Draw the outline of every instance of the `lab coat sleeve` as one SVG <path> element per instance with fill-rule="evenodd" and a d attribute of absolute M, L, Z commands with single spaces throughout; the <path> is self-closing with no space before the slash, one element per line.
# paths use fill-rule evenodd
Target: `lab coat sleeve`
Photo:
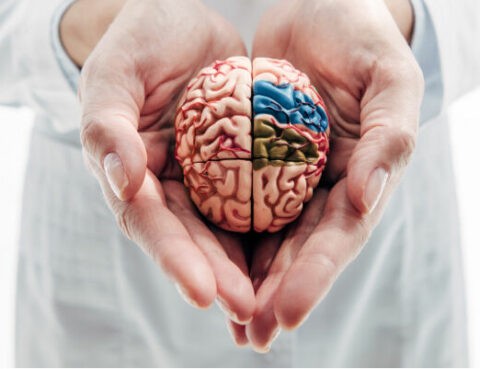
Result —
<path fill-rule="evenodd" d="M 447 107 L 452 101 L 480 85 L 480 49 L 479 45 L 480 33 L 480 0 L 424 0 L 432 18 L 438 40 L 441 70 L 444 87 L 443 106 Z"/>
<path fill-rule="evenodd" d="M 58 7 L 53 16 L 52 21 L 51 33 L 53 50 L 58 63 L 72 90 L 77 92 L 80 75 L 80 70 L 67 53 L 61 42 L 59 30 L 61 19 L 66 11 L 75 0 L 64 0 L 64 2 Z"/>
<path fill-rule="evenodd" d="M 422 70 L 425 81 L 425 93 L 421 109 L 420 124 L 422 125 L 438 115 L 441 111 L 443 99 L 443 83 L 440 62 L 437 38 L 432 20 L 423 0 L 411 0 L 414 9 L 415 17 L 415 23 L 411 46 L 413 52 L 418 63 Z"/>
<path fill-rule="evenodd" d="M 22 16 L 25 12 L 25 1 L 7 0 L 3 0 L 0 4 L 0 104 L 16 106 L 20 104 L 22 92 L 22 84 L 20 66 L 17 62 L 20 54 L 15 46 L 18 42 L 17 37 L 21 23 Z"/>
<path fill-rule="evenodd" d="M 0 104 L 30 106 L 37 114 L 48 114 L 58 130 L 63 131 L 78 127 L 78 122 L 65 122 L 65 110 L 68 109 L 70 116 L 78 107 L 76 92 L 70 85 L 68 77 L 59 62 L 54 40 L 58 37 L 58 20 L 64 9 L 72 1 L 58 0 L 1 0 L 0 7 Z"/>

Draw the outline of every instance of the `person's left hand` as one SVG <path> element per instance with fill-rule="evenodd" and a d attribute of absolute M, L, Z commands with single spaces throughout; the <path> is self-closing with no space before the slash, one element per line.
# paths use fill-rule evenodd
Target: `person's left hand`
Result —
<path fill-rule="evenodd" d="M 320 1 L 296 0 L 282 2 L 265 15 L 257 32 L 253 54 L 287 60 L 308 75 L 325 100 L 330 116 L 331 138 L 331 150 L 321 186 L 296 222 L 280 234 L 261 238 L 257 247 L 250 273 L 256 293 L 256 308 L 252 322 L 247 327 L 230 322 L 236 342 L 241 345 L 250 342 L 257 351 L 267 351 L 280 328 L 293 329 L 301 325 L 321 299 L 325 296 L 340 273 L 360 252 L 379 220 L 391 194 L 398 183 L 414 149 L 423 87 L 421 72 L 404 38 L 383 0 L 365 0 L 353 2 L 349 0 Z"/>

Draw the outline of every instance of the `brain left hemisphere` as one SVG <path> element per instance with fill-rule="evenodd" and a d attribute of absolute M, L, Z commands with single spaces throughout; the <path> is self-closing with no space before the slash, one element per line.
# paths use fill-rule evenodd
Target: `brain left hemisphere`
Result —
<path fill-rule="evenodd" d="M 267 114 L 272 116 L 280 123 L 301 124 L 313 131 L 317 133 L 326 131 L 328 126 L 328 119 L 325 110 L 320 106 L 315 104 L 312 99 L 301 91 L 295 90 L 293 86 L 288 83 L 277 85 L 265 80 L 255 81 L 253 88 L 253 110 L 254 116 L 262 114 Z"/>

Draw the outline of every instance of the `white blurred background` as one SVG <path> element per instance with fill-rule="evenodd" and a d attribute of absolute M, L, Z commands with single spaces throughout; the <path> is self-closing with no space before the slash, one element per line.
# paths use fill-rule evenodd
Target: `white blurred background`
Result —
<path fill-rule="evenodd" d="M 27 109 L 14 109 L 0 107 L 0 123 L 1 127 L 0 140 L 0 214 L 0 367 L 9 367 L 13 365 L 14 329 L 14 311 L 17 240 L 21 231 L 19 227 L 22 188 L 32 115 Z M 480 208 L 480 166 L 477 161 L 478 156 L 475 151 L 480 135 L 480 120 L 477 109 L 480 105 L 480 89 L 460 100 L 451 109 L 452 123 L 451 128 L 454 147 L 454 159 L 457 175 L 457 190 L 459 199 L 462 229 L 465 272 L 467 288 L 471 362 L 472 367 L 480 367 L 480 289 L 476 287 L 480 281 L 480 228 L 478 212 Z"/>

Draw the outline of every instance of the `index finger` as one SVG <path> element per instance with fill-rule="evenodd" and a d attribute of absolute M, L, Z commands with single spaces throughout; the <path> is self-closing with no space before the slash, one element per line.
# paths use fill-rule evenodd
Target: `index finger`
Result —
<path fill-rule="evenodd" d="M 207 259 L 197 246 L 180 220 L 168 209 L 164 192 L 160 183 L 152 172 L 148 171 L 144 181 L 134 198 L 126 203 L 117 199 L 108 186 L 105 178 L 101 179 L 103 191 L 120 227 L 126 236 L 142 248 L 161 268 L 175 283 L 186 300 L 196 307 L 205 308 L 211 305 L 217 294 L 215 277 Z"/>
<path fill-rule="evenodd" d="M 275 316 L 281 327 L 287 329 L 293 329 L 301 325 L 315 307 L 328 292 L 339 274 L 359 253 L 374 227 L 375 223 L 379 218 L 382 205 L 373 214 L 363 214 L 357 211 L 348 199 L 346 192 L 346 180 L 342 179 L 332 190 L 327 201 L 322 219 L 298 253 L 294 261 L 283 277 L 274 299 L 274 310 Z"/>

